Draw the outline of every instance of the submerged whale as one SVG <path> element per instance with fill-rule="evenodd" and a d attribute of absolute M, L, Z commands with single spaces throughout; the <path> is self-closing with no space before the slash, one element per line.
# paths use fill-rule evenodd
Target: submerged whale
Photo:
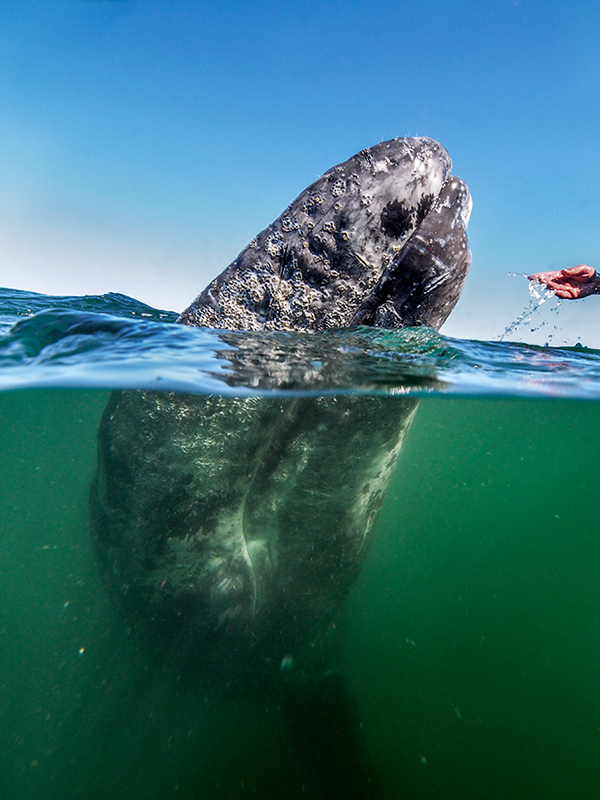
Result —
<path fill-rule="evenodd" d="M 350 721 L 340 735 L 338 751 L 347 753 L 356 737 L 356 718 L 339 709 L 351 705 L 348 692 L 336 682 L 339 651 L 336 630 L 339 613 L 367 555 L 374 522 L 418 401 L 404 396 L 328 396 L 313 398 L 199 396 L 154 392 L 114 392 L 101 420 L 98 441 L 98 467 L 89 499 L 92 538 L 105 581 L 134 626 L 203 675 L 227 685 L 285 685 L 292 731 L 307 761 L 334 760 L 335 745 L 317 745 L 332 716 Z M 439 328 L 456 304 L 470 263 L 466 229 L 472 203 L 466 185 L 451 173 L 451 161 L 443 146 L 428 138 L 403 138 L 375 145 L 333 168 L 309 187 L 216 278 L 178 318 L 181 324 L 240 331 L 319 331 L 361 325 L 392 328 L 423 325 Z M 364 777 L 348 777 L 348 765 L 338 753 L 338 764 L 322 782 L 329 796 L 364 796 Z M 314 721 L 314 708 L 327 708 L 321 724 Z M 260 349 L 250 355 L 260 363 Z"/>

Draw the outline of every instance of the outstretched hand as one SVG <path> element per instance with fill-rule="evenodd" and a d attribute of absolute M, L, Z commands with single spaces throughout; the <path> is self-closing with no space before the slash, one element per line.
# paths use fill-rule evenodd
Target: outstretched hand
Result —
<path fill-rule="evenodd" d="M 542 283 L 559 297 L 565 299 L 578 299 L 600 292 L 600 277 L 592 267 L 582 264 L 575 267 L 558 271 L 537 273 L 529 276 L 529 280 L 534 280 Z"/>

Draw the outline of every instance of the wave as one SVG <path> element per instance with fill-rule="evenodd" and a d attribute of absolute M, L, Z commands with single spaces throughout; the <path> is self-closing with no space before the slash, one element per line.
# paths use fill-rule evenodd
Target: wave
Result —
<path fill-rule="evenodd" d="M 363 327 L 327 331 L 321 334 L 223 331 L 176 325 L 177 313 L 159 310 L 121 294 L 77 297 L 56 297 L 10 289 L 0 289 L 0 390 L 55 387 L 179 391 L 201 394 L 284 394 L 301 395 L 359 393 L 522 396 L 600 399 L 600 352 L 579 346 L 553 348 L 514 343 L 453 339 L 425 327 L 394 330 Z"/>

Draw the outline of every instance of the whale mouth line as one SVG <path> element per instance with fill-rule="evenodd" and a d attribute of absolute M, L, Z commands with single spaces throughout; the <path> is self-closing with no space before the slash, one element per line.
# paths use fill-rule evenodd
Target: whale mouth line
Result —
<path fill-rule="evenodd" d="M 416 306 L 425 298 L 430 298 L 445 287 L 454 276 L 446 263 L 434 253 L 435 243 L 443 251 L 445 243 L 435 226 L 434 217 L 445 210 L 452 211 L 452 205 L 448 203 L 448 194 L 453 192 L 460 201 L 459 206 L 459 217 L 464 229 L 471 210 L 471 198 L 462 181 L 450 174 L 444 181 L 437 196 L 424 198 L 417 212 L 418 224 L 388 267 L 383 272 L 376 284 L 352 316 L 350 325 L 376 326 L 378 314 L 385 308 L 387 319 L 395 319 L 395 327 L 411 324 L 423 324 L 414 314 L 408 319 L 398 310 L 398 306 L 406 306 L 409 299 Z M 411 269 L 415 252 L 429 259 L 431 266 L 429 270 Z M 432 229 L 423 235 L 425 227 L 430 220 Z M 365 263 L 358 254 L 352 253 L 356 258 Z"/>

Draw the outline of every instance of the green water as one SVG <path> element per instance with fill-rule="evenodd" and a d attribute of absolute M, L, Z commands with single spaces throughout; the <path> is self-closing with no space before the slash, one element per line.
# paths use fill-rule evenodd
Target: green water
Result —
<path fill-rule="evenodd" d="M 572 401 L 430 399 L 422 401 L 380 518 L 371 555 L 347 606 L 347 669 L 359 697 L 362 719 L 387 797 L 451 800 L 589 798 L 600 796 L 600 504 L 598 457 L 600 438 L 597 404 Z M 29 391 L 0 394 L 0 543 L 0 798 L 7 798 L 175 798 L 313 798 L 288 746 L 277 704 L 217 700 L 173 683 L 146 661 L 113 608 L 97 575 L 87 529 L 87 491 L 94 470 L 96 426 L 108 395 L 97 391 Z"/>

